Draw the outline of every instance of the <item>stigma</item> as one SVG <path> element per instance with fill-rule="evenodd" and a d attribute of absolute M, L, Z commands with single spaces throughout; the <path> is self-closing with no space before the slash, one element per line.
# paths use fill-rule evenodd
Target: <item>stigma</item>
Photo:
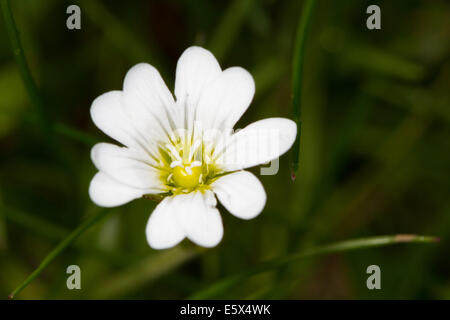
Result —
<path fill-rule="evenodd" d="M 202 179 L 202 168 L 200 163 L 197 164 L 198 161 L 195 161 L 194 163 L 186 165 L 181 164 L 177 164 L 177 165 L 173 167 L 172 176 L 173 180 L 177 186 L 184 188 L 194 188 L 201 183 Z"/>
<path fill-rule="evenodd" d="M 204 188 L 204 178 L 206 178 L 208 174 L 208 164 L 204 162 L 201 139 L 192 139 L 190 135 L 182 135 L 172 138 L 172 143 L 167 143 L 165 146 L 165 152 L 171 160 L 167 164 L 167 169 L 168 175 L 165 177 L 166 183 L 170 188 L 173 193 L 186 193 L 199 188 Z"/>

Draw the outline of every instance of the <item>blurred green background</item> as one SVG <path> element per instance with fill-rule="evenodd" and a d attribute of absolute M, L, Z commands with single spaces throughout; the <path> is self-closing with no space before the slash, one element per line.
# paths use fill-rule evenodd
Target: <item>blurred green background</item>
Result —
<path fill-rule="evenodd" d="M 145 224 L 156 203 L 142 199 L 109 211 L 104 219 L 86 232 L 19 295 L 19 299 L 170 299 L 191 297 L 222 278 L 250 269 L 269 259 L 280 259 L 314 245 L 354 238 L 387 234 L 410 233 L 435 235 L 442 239 L 439 244 L 404 244 L 298 260 L 283 267 L 247 277 L 228 290 L 216 290 L 207 298 L 264 299 L 450 299 L 450 24 L 450 3 L 444 0 L 348 1 L 318 0 L 311 19 L 304 60 L 300 165 L 296 181 L 290 179 L 290 155 L 282 156 L 278 175 L 260 177 L 268 194 L 265 211 L 253 221 L 239 220 L 222 209 L 225 232 L 223 240 L 215 249 L 201 250 L 186 241 L 172 250 L 156 251 L 148 247 L 145 238 Z M 89 157 L 90 147 L 97 141 L 111 141 L 93 126 L 89 113 L 90 104 L 100 93 L 121 88 L 125 72 L 137 62 L 148 62 L 159 70 L 169 87 L 173 89 L 176 61 L 186 47 L 196 44 L 212 50 L 224 68 L 238 64 L 253 73 L 256 83 L 256 93 L 253 103 L 237 127 L 242 127 L 255 120 L 273 116 L 292 117 L 292 64 L 295 36 L 304 1 L 246 0 L 222 1 L 104 1 L 20 0 L 11 4 L 26 56 L 42 97 L 42 110 L 36 109 L 25 90 L 8 41 L 3 17 L 0 22 L 0 296 L 4 300 L 39 264 L 50 251 L 85 219 L 100 210 L 88 199 L 88 183 L 96 171 Z M 366 29 L 366 9 L 371 3 L 381 6 L 382 30 Z M 366 267 L 373 264 L 381 266 L 382 290 L 367 290 Z M 66 268 L 73 264 L 81 266 L 82 290 L 68 290 Z M 81 30 L 68 30 L 66 9 L 72 3 L 81 7 Z"/>

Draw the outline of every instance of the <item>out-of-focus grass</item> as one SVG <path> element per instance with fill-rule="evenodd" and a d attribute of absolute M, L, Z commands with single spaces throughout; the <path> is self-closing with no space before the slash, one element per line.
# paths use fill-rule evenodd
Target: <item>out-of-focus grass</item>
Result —
<path fill-rule="evenodd" d="M 409 235 L 395 235 L 393 236 L 384 236 L 369 238 L 357 239 L 344 241 L 307 250 L 303 252 L 278 258 L 268 262 L 260 264 L 255 268 L 241 272 L 214 283 L 209 287 L 193 295 L 191 298 L 196 299 L 201 299 L 214 298 L 218 294 L 222 294 L 230 288 L 252 276 L 259 273 L 278 268 L 296 261 L 302 259 L 328 253 L 334 253 L 362 249 L 374 247 L 385 246 L 404 242 L 408 243 L 421 242 L 425 243 L 432 242 L 438 242 L 439 238 L 423 236 Z"/>
<path fill-rule="evenodd" d="M 251 11 L 254 0 L 233 0 L 228 7 L 218 25 L 216 30 L 211 39 L 208 47 L 212 51 L 219 61 L 222 60 L 229 50 L 240 30 L 240 28 L 248 15 Z"/>
<path fill-rule="evenodd" d="M 36 269 L 16 288 L 13 291 L 9 296 L 12 299 L 34 280 L 44 269 L 83 233 L 92 226 L 98 223 L 107 213 L 107 209 L 102 209 L 97 212 L 93 214 L 84 222 L 59 243 L 42 261 Z"/>
<path fill-rule="evenodd" d="M 157 280 L 164 275 L 169 275 L 176 270 L 177 267 L 184 264 L 199 255 L 202 251 L 201 249 L 189 247 L 177 247 L 170 250 L 164 251 L 141 260 L 136 264 L 131 264 L 126 268 L 110 275 L 99 283 L 96 290 L 90 293 L 92 298 L 101 299 L 108 299 L 120 297 L 128 293 L 139 289 L 143 286 L 147 286 L 152 282 Z"/>
<path fill-rule="evenodd" d="M 297 125 L 297 137 L 292 149 L 292 160 L 293 180 L 295 176 L 298 169 L 300 153 L 301 131 L 301 106 L 302 100 L 303 84 L 305 57 L 305 50 L 307 43 L 309 27 L 315 5 L 316 0 L 306 0 L 302 9 L 302 13 L 299 19 L 298 27 L 293 55 L 292 72 L 293 76 L 292 85 L 293 96 L 292 99 L 293 117 Z"/>
<path fill-rule="evenodd" d="M 411 233 L 436 235 L 443 239 L 440 243 L 418 248 L 414 245 L 378 248 L 293 262 L 250 277 L 243 276 L 241 283 L 217 295 L 232 298 L 448 298 L 449 266 L 448 252 L 450 181 L 449 123 L 450 31 L 445 25 L 450 18 L 450 5 L 445 1 L 412 1 L 379 2 L 382 12 L 382 30 L 370 31 L 365 28 L 367 0 L 349 2 L 317 1 L 303 54 L 302 134 L 301 159 L 296 182 L 290 181 L 289 156 L 282 156 L 277 176 L 261 176 L 269 198 L 264 212 L 256 220 L 240 221 L 224 211 L 225 237 L 217 248 L 197 251 L 184 242 L 180 247 L 164 252 L 152 251 L 145 242 L 144 227 L 155 203 L 142 199 L 120 208 L 73 243 L 73 248 L 63 252 L 17 297 L 28 298 L 183 298 L 198 293 L 220 281 L 258 268 L 260 261 L 285 259 L 314 245 L 383 234 Z M 2 199 L 0 227 L 0 297 L 4 298 L 32 272 L 55 245 L 79 226 L 93 206 L 87 195 L 87 186 L 95 170 L 89 159 L 89 149 L 96 141 L 110 140 L 95 129 L 89 117 L 89 108 L 93 99 L 103 92 L 121 88 L 124 74 L 135 62 L 149 62 L 160 70 L 169 87 L 173 87 L 176 59 L 188 45 L 202 44 L 214 52 L 224 68 L 237 64 L 251 71 L 256 80 L 256 97 L 238 127 L 258 119 L 274 116 L 290 117 L 292 110 L 292 61 L 299 16 L 306 1 L 171 1 L 125 2 L 48 0 L 40 4 L 29 1 L 13 1 L 12 5 L 26 58 L 43 99 L 45 114 L 54 124 L 50 131 L 59 155 L 52 152 L 39 126 L 40 120 L 20 81 L 5 29 L 0 27 L 0 180 Z M 383 289 L 377 292 L 367 290 L 365 269 L 370 263 L 381 266 Z M 82 271 L 82 291 L 70 291 L 65 287 L 66 269 L 69 264 L 79 264 Z M 82 30 L 70 31 L 65 28 L 66 7 L 78 3 L 82 12 Z"/>

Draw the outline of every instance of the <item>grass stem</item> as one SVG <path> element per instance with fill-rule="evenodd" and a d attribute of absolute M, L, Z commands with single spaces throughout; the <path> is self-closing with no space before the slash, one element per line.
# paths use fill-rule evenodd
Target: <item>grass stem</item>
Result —
<path fill-rule="evenodd" d="M 25 288 L 42 273 L 45 268 L 57 257 L 79 237 L 83 233 L 106 216 L 109 210 L 103 209 L 98 212 L 90 217 L 78 227 L 73 231 L 62 241 L 45 257 L 37 268 L 8 296 L 11 300 Z"/>
<path fill-rule="evenodd" d="M 299 22 L 296 37 L 293 58 L 293 74 L 292 83 L 293 97 L 292 101 L 293 109 L 293 118 L 297 125 L 297 136 L 292 153 L 292 178 L 295 179 L 299 164 L 301 129 L 301 115 L 302 85 L 305 49 L 311 17 L 315 4 L 316 0 L 306 0 L 302 9 L 302 13 Z"/>
<path fill-rule="evenodd" d="M 51 139 L 50 130 L 50 121 L 47 115 L 47 111 L 46 109 L 38 88 L 32 76 L 29 66 L 25 57 L 19 34 L 12 12 L 9 0 L 0 0 L 0 5 L 4 20 L 11 48 L 25 87 L 28 93 L 30 99 L 34 106 L 35 106 L 39 121 L 43 131 L 47 139 Z"/>
<path fill-rule="evenodd" d="M 301 259 L 325 254 L 342 252 L 362 249 L 374 247 L 378 247 L 402 243 L 426 243 L 439 242 L 439 238 L 427 236 L 404 234 L 398 234 L 396 235 L 380 236 L 374 237 L 355 239 L 338 242 L 305 250 L 305 251 L 279 259 L 279 258 L 268 261 L 248 270 L 230 276 L 216 282 L 204 289 L 188 298 L 193 299 L 207 299 L 215 296 L 220 293 L 224 292 L 235 285 L 256 274 L 276 269 Z"/>

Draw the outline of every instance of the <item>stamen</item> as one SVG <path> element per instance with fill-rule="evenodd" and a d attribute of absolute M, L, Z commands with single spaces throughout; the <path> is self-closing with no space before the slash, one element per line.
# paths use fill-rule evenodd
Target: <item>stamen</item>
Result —
<path fill-rule="evenodd" d="M 165 144 L 164 153 L 169 158 L 165 164 L 166 169 L 168 172 L 165 179 L 168 188 L 171 188 L 177 192 L 189 192 L 200 188 L 207 188 L 204 178 L 208 179 L 210 169 L 215 165 L 211 160 L 211 153 L 209 152 L 202 152 L 205 147 L 203 137 L 194 137 L 194 133 L 192 129 L 182 132 L 180 131 L 172 132 L 172 137 L 177 136 L 176 142 Z"/>
<path fill-rule="evenodd" d="M 191 161 L 192 161 L 194 153 L 195 153 L 201 144 L 201 141 L 200 140 L 196 140 L 190 150 L 189 156 L 188 160 Z"/>
<path fill-rule="evenodd" d="M 173 158 L 178 159 L 176 160 L 182 161 L 182 160 L 178 152 L 175 147 L 171 144 L 167 144 L 165 145 L 166 147 L 170 152 L 169 152 L 172 157 Z"/>
<path fill-rule="evenodd" d="M 199 161 L 195 161 L 193 162 L 192 162 L 190 166 L 191 168 L 194 167 L 201 167 L 202 165 L 203 164 Z"/>
<path fill-rule="evenodd" d="M 178 166 L 181 167 L 183 167 L 182 162 L 183 161 L 179 160 L 177 161 L 173 161 L 170 165 L 171 168 L 174 168 Z"/>

